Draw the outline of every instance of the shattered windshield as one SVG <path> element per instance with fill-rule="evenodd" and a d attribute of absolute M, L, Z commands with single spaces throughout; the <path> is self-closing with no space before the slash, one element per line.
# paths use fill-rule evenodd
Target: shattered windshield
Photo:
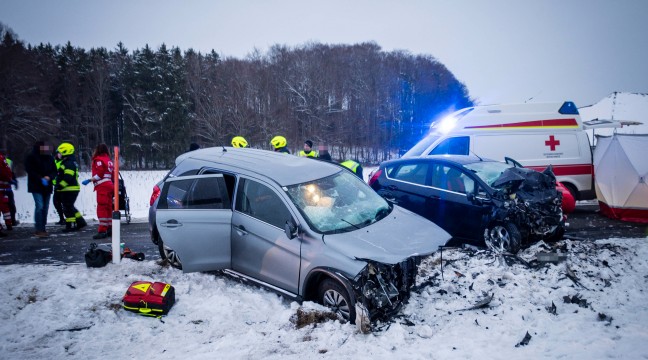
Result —
<path fill-rule="evenodd" d="M 469 169 L 491 187 L 493 187 L 493 183 L 501 176 L 504 171 L 514 166 L 508 164 L 496 161 L 482 161 L 469 164 L 464 164 L 465 168 Z"/>
<path fill-rule="evenodd" d="M 339 173 L 317 180 L 287 187 L 288 195 L 313 229 L 319 233 L 328 234 L 345 232 L 364 227 L 382 219 L 388 215 L 392 209 L 389 203 L 377 194 L 363 181 L 348 171 L 340 171 Z"/>

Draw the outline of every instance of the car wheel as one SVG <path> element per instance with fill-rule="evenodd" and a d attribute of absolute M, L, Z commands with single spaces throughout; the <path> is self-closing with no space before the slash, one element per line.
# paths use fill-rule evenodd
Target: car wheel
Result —
<path fill-rule="evenodd" d="M 158 243 L 158 247 L 160 255 L 162 259 L 167 261 L 171 266 L 178 269 L 182 269 L 182 264 L 176 252 L 172 249 L 164 244 L 164 241 L 159 237 Z"/>
<path fill-rule="evenodd" d="M 351 303 L 350 297 L 345 288 L 339 282 L 326 278 L 320 285 L 318 295 L 318 299 L 321 304 L 331 309 L 335 313 L 346 321 L 353 323 L 355 322 L 355 309 L 354 304 Z"/>
<path fill-rule="evenodd" d="M 514 254 L 518 252 L 521 246 L 521 234 L 516 225 L 512 223 L 497 223 L 488 227 L 485 233 L 485 242 L 488 248 L 497 253 L 502 253 L 506 252 Z"/>

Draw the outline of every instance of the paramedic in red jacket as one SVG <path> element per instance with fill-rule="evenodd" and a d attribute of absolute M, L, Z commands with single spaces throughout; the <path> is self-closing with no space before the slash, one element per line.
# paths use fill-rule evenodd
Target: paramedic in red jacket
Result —
<path fill-rule="evenodd" d="M 92 178 L 88 180 L 93 182 L 97 198 L 97 215 L 99 223 L 97 234 L 92 237 L 95 239 L 102 239 L 107 237 L 110 232 L 112 223 L 112 214 L 114 190 L 113 177 L 113 163 L 111 159 L 107 145 L 102 143 L 97 146 L 94 152 L 92 162 Z M 84 183 L 88 183 L 87 179 Z"/>

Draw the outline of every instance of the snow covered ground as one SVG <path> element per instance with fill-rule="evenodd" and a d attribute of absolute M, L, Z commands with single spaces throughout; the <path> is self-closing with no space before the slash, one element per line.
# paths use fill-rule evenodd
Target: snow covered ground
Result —
<path fill-rule="evenodd" d="M 426 259 L 420 267 L 418 282 L 410 300 L 393 322 L 379 325 L 369 336 L 359 333 L 353 325 L 331 320 L 319 322 L 296 320 L 298 308 L 315 315 L 326 310 L 315 303 L 297 304 L 266 290 L 217 274 L 207 273 L 186 274 L 152 261 L 135 262 L 131 260 L 97 269 L 86 268 L 85 264 L 49 265 L 13 265 L 0 267 L 0 279 L 5 288 L 0 294 L 0 358 L 14 359 L 69 358 L 93 359 L 97 358 L 228 359 L 324 358 L 493 359 L 545 358 L 588 359 L 648 359 L 648 238 L 632 239 L 612 239 L 589 242 L 564 240 L 551 249 L 539 244 L 526 250 L 518 258 L 499 259 L 486 252 L 452 249 L 443 251 L 443 274 L 441 270 L 441 253 Z M 175 285 L 177 302 L 169 314 L 160 320 L 129 313 L 121 308 L 121 299 L 130 283 L 137 280 L 164 281 Z M 129 195 L 132 214 L 136 220 L 145 221 L 152 187 L 166 172 L 123 172 Z M 33 201 L 27 192 L 23 177 L 16 195 L 20 220 L 32 222 Z M 76 204 L 91 220 L 94 216 L 94 192 L 85 186 Z M 535 257 L 542 251 L 559 252 L 567 257 L 558 264 L 539 265 Z M 526 345 L 521 345 L 527 333 L 531 337 Z M 51 209 L 50 221 L 57 220 Z"/>
<path fill-rule="evenodd" d="M 603 359 L 648 359 L 648 310 L 646 299 L 648 288 L 648 240 L 644 239 L 614 239 L 592 242 L 561 241 L 554 250 L 566 255 L 566 260 L 557 264 L 538 265 L 534 260 L 544 244 L 523 251 L 520 257 L 531 264 L 509 258 L 510 266 L 487 253 L 455 249 L 443 251 L 443 278 L 438 254 L 425 260 L 420 269 L 418 283 L 409 302 L 392 322 L 381 326 L 369 335 L 360 334 L 354 326 L 337 321 L 313 322 L 297 329 L 296 313 L 300 307 L 310 313 L 325 310 L 315 303 L 297 304 L 265 290 L 217 274 L 205 273 L 184 274 L 180 271 L 148 261 L 125 260 L 119 265 L 108 264 L 105 268 L 87 268 L 84 263 L 57 266 L 37 265 L 2 266 L 1 278 L 5 288 L 0 294 L 0 354 L 6 359 L 77 358 L 243 359 L 320 358 L 497 359 Z M 162 281 L 175 285 L 177 302 L 168 315 L 159 320 L 130 313 L 121 308 L 121 298 L 130 283 L 137 280 Z M 531 337 L 526 345 L 521 344 L 527 334 Z"/>

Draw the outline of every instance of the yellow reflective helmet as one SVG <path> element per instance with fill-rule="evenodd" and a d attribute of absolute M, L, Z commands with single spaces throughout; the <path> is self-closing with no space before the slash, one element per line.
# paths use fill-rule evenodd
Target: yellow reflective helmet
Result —
<path fill-rule="evenodd" d="M 287 141 L 285 137 L 281 136 L 275 136 L 270 142 L 271 144 L 275 149 L 284 147 L 287 145 Z"/>
<path fill-rule="evenodd" d="M 248 147 L 248 143 L 244 137 L 240 136 L 237 136 L 233 138 L 231 142 L 232 146 L 236 148 L 244 148 Z"/>
<path fill-rule="evenodd" d="M 74 152 L 75 150 L 73 145 L 69 143 L 65 142 L 67 143 L 61 143 L 57 149 L 58 152 L 62 154 L 60 155 L 66 156 L 74 154 Z"/>

